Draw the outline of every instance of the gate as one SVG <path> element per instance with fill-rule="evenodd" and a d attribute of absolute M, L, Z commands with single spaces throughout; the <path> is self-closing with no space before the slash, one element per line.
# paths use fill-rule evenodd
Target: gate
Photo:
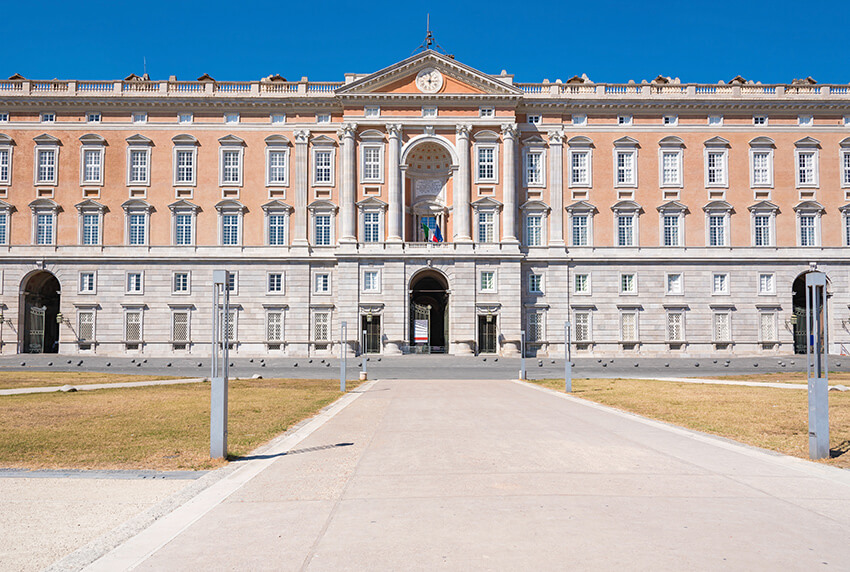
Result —
<path fill-rule="evenodd" d="M 411 349 L 412 353 L 431 353 L 430 338 L 430 305 L 422 305 L 413 303 L 412 321 L 413 339 L 413 345 Z"/>
<path fill-rule="evenodd" d="M 480 315 L 478 318 L 478 335 L 479 353 L 496 353 L 496 318 L 492 315 Z"/>
<path fill-rule="evenodd" d="M 29 334 L 28 347 L 27 351 L 30 353 L 43 353 L 44 349 L 45 323 L 45 318 L 46 306 L 40 307 L 31 306 L 29 310 Z"/>
<path fill-rule="evenodd" d="M 381 353 L 381 347 L 380 322 L 380 316 L 367 315 L 362 317 L 362 326 L 361 331 L 365 331 L 364 349 L 366 353 Z"/>
<path fill-rule="evenodd" d="M 794 307 L 793 312 L 794 321 L 793 328 L 794 350 L 794 354 L 805 354 L 807 351 L 806 328 L 806 313 L 805 308 Z"/>

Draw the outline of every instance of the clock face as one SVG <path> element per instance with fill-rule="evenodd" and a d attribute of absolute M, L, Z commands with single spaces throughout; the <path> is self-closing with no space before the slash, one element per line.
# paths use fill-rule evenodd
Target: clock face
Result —
<path fill-rule="evenodd" d="M 433 68 L 425 68 L 416 75 L 416 85 L 421 92 L 428 93 L 435 93 L 439 91 L 443 84 L 443 76 L 439 71 Z"/>

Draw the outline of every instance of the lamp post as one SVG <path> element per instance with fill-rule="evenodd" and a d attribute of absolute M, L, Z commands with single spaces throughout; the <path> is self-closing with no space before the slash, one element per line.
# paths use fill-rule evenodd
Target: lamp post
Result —
<path fill-rule="evenodd" d="M 340 356 L 340 392 L 346 392 L 346 353 L 345 342 L 347 335 L 347 322 L 342 320 L 341 325 L 340 348 L 341 355 Z"/>
<path fill-rule="evenodd" d="M 526 377 L 525 350 L 525 329 L 520 331 L 521 338 L 520 340 L 521 360 L 520 379 L 525 381 Z"/>
<path fill-rule="evenodd" d="M 213 320 L 211 358 L 210 454 L 211 458 L 225 458 L 227 453 L 228 405 L 229 341 L 229 287 L 230 273 L 226 270 L 214 270 L 213 275 Z"/>
<path fill-rule="evenodd" d="M 571 326 L 571 322 L 567 320 L 564 325 L 565 353 L 565 393 L 571 393 L 572 389 L 572 375 L 571 352 L 571 334 L 570 330 Z"/>
<path fill-rule="evenodd" d="M 806 333 L 809 441 L 810 459 L 821 459 L 830 457 L 829 443 L 828 402 L 828 363 L 827 308 L 826 275 L 821 272 L 808 272 L 806 276 Z"/>

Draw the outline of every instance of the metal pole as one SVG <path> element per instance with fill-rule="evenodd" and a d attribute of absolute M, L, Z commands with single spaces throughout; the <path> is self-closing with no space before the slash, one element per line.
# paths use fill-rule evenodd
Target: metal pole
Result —
<path fill-rule="evenodd" d="M 808 400 L 809 444 L 810 458 L 815 459 L 829 458 L 830 454 L 829 445 L 828 395 L 828 348 L 825 344 L 827 338 L 826 334 L 828 325 L 826 321 L 826 275 L 821 272 L 811 272 L 806 275 L 806 329 Z"/>
<path fill-rule="evenodd" d="M 362 356 L 362 371 L 365 377 L 368 375 L 367 370 L 367 358 L 368 358 L 366 342 L 367 330 L 363 329 L 362 332 L 362 349 L 363 347 Z"/>
<path fill-rule="evenodd" d="M 526 374 L 525 353 L 524 349 L 525 345 L 525 330 L 521 330 L 520 335 L 521 333 L 521 362 L 520 377 L 521 381 L 526 379 Z"/>
<path fill-rule="evenodd" d="M 340 392 L 346 392 L 346 354 L 345 341 L 347 334 L 347 322 L 342 320 L 341 325 L 340 348 L 341 355 L 340 356 Z"/>
<path fill-rule="evenodd" d="M 564 335 L 565 343 L 565 393 L 571 393 L 572 389 L 572 375 L 571 352 L 571 334 L 570 330 L 571 324 L 569 320 L 564 323 L 565 337 Z"/>
<path fill-rule="evenodd" d="M 227 454 L 228 410 L 229 338 L 229 272 L 225 270 L 215 270 L 213 274 L 213 315 L 211 380 L 210 437 L 210 458 L 225 458 Z M 223 305 L 219 304 L 219 299 L 223 297 Z"/>

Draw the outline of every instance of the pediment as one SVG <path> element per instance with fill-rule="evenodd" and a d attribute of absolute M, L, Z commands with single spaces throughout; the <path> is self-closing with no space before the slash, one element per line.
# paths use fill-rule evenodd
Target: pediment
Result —
<path fill-rule="evenodd" d="M 140 134 L 135 134 L 126 138 L 125 140 L 128 144 L 133 145 L 145 145 L 152 146 L 154 141 Z"/>
<path fill-rule="evenodd" d="M 574 213 L 589 213 L 594 214 L 598 212 L 598 209 L 592 204 L 586 201 L 578 201 L 566 207 L 567 212 Z"/>
<path fill-rule="evenodd" d="M 239 201 L 231 199 L 227 199 L 219 202 L 215 205 L 216 210 L 220 212 L 225 211 L 234 211 L 245 212 L 247 211 L 247 207 Z"/>
<path fill-rule="evenodd" d="M 227 146 L 244 146 L 245 144 L 244 140 L 234 135 L 229 134 L 218 139 L 220 145 Z"/>
<path fill-rule="evenodd" d="M 292 211 L 294 207 L 292 207 L 286 203 L 279 200 L 272 200 L 262 205 L 261 207 L 264 212 L 275 211 L 284 211 L 288 213 Z"/>
<path fill-rule="evenodd" d="M 705 141 L 704 144 L 707 147 L 729 147 L 730 143 L 727 139 L 717 136 L 715 136 Z"/>
<path fill-rule="evenodd" d="M 794 207 L 794 211 L 815 212 L 825 212 L 824 206 L 816 201 L 803 201 L 799 203 Z"/>
<path fill-rule="evenodd" d="M 384 94 L 390 96 L 427 96 L 438 97 L 448 95 L 460 95 L 521 96 L 523 92 L 515 87 L 457 61 L 450 57 L 431 50 L 426 50 L 388 67 L 356 80 L 338 89 L 335 94 L 343 96 L 370 95 Z M 417 74 L 428 67 L 437 70 L 442 76 L 442 83 L 436 93 L 423 93 L 416 85 Z"/>
<path fill-rule="evenodd" d="M 748 207 L 748 210 L 752 212 L 759 211 L 763 211 L 778 212 L 780 208 L 775 204 L 769 201 L 761 201 Z"/>
<path fill-rule="evenodd" d="M 611 207 L 612 211 L 617 212 L 641 212 L 642 210 L 641 205 L 634 201 L 628 200 L 623 200 L 615 204 Z"/>
<path fill-rule="evenodd" d="M 794 143 L 796 147 L 820 147 L 820 142 L 816 139 L 808 136 L 799 140 Z"/>
<path fill-rule="evenodd" d="M 483 197 L 471 203 L 472 208 L 483 209 L 492 208 L 499 209 L 503 206 L 501 202 L 494 199 L 490 197 Z"/>
<path fill-rule="evenodd" d="M 750 140 L 749 145 L 752 147 L 775 147 L 775 143 L 773 139 L 765 136 L 760 136 Z"/>
<path fill-rule="evenodd" d="M 37 136 L 32 139 L 36 144 L 43 145 L 61 145 L 61 140 L 51 135 L 45 133 Z"/>
<path fill-rule="evenodd" d="M 384 209 L 389 205 L 385 202 L 375 197 L 368 197 L 357 202 L 356 204 L 360 209 L 369 208 L 375 208 Z"/>
<path fill-rule="evenodd" d="M 707 212 L 712 211 L 732 212 L 734 210 L 731 204 L 725 201 L 720 200 L 716 200 L 708 203 L 702 209 Z"/>
<path fill-rule="evenodd" d="M 86 211 L 97 211 L 104 212 L 109 211 L 107 207 L 101 203 L 98 202 L 91 199 L 88 199 L 76 204 L 75 207 L 79 212 Z"/>
<path fill-rule="evenodd" d="M 521 206 L 520 205 L 520 210 L 527 212 L 548 212 L 552 209 L 546 203 L 540 200 L 533 199 L 528 201 Z"/>
<path fill-rule="evenodd" d="M 669 201 L 657 207 L 657 210 L 662 213 L 665 212 L 673 212 L 688 213 L 688 207 L 682 203 L 678 201 Z"/>
<path fill-rule="evenodd" d="M 199 206 L 187 200 L 183 199 L 184 200 L 179 200 L 168 205 L 169 209 L 173 212 L 173 211 L 184 210 L 191 210 L 197 212 L 201 210 Z"/>
<path fill-rule="evenodd" d="M 100 135 L 92 133 L 82 135 L 79 139 L 83 145 L 106 145 L 107 143 L 106 139 Z"/>

